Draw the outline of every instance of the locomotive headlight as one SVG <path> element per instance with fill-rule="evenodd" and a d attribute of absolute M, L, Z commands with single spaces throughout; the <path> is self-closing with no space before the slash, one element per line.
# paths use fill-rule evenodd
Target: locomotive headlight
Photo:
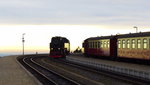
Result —
<path fill-rule="evenodd" d="M 61 49 L 59 48 L 58 48 L 59 50 Z"/>
<path fill-rule="evenodd" d="M 53 48 L 50 49 L 53 50 Z"/>

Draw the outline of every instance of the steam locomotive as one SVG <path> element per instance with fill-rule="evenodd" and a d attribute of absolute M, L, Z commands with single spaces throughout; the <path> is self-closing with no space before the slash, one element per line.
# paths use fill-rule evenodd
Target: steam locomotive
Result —
<path fill-rule="evenodd" d="M 150 32 L 139 32 L 141 33 L 136 33 L 124 34 L 108 36 L 96 37 L 87 38 L 83 43 L 83 51 L 86 56 L 93 56 L 105 58 L 118 59 L 126 59 L 128 62 L 129 60 L 136 61 L 134 60 L 142 62 L 141 61 L 141 60 L 145 62 L 145 61 L 149 62 L 150 60 Z"/>
<path fill-rule="evenodd" d="M 55 36 L 57 37 L 52 37 L 50 45 L 50 52 L 49 57 L 55 58 L 66 57 L 66 54 L 67 56 L 70 52 L 70 43 L 68 39 L 64 37 L 63 37 Z"/>

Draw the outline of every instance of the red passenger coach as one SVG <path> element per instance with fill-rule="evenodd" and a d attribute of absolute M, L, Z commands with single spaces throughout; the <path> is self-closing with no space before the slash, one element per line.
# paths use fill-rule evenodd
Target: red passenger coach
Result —
<path fill-rule="evenodd" d="M 119 60 L 121 60 L 129 62 L 134 62 L 150 64 L 150 32 L 141 32 L 137 33 L 123 34 L 111 36 L 97 37 L 89 38 L 83 41 L 85 42 L 83 44 L 84 54 L 87 56 L 92 56 L 101 57 L 103 58 L 108 57 L 112 59 Z"/>
<path fill-rule="evenodd" d="M 117 56 L 117 41 L 116 36 L 106 36 L 104 37 L 94 37 L 86 39 L 83 44 L 84 52 L 85 55 L 88 56 L 99 56 L 100 57 L 101 56 L 106 57 L 110 57 L 111 56 L 113 58 Z"/>

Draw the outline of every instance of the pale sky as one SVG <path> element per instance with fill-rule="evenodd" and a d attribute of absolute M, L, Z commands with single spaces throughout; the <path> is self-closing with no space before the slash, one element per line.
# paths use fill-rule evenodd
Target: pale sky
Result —
<path fill-rule="evenodd" d="M 135 28 L 132 27 L 137 26 L 139 31 L 145 32 L 146 31 L 150 31 L 150 23 L 149 25 L 150 19 L 150 1 L 148 0 L 0 0 L 0 40 L 1 38 L 0 47 L 0 54 L 5 53 L 10 53 L 21 54 L 22 50 L 22 43 L 21 41 L 23 32 L 24 33 L 26 33 L 24 37 L 25 37 L 25 52 L 28 53 L 34 53 L 37 51 L 40 53 L 48 53 L 49 51 L 49 44 L 52 36 L 61 36 L 65 37 L 69 39 L 71 44 L 71 50 L 73 50 L 79 46 L 81 47 L 82 45 L 83 40 L 89 37 L 101 36 L 114 34 L 121 33 L 119 34 L 126 33 L 135 32 Z"/>

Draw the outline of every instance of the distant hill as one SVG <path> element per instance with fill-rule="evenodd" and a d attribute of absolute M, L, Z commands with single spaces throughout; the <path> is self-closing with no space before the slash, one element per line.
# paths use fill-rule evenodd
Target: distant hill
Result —
<path fill-rule="evenodd" d="M 0 57 L 2 57 L 10 55 L 11 54 L 5 53 L 7 54 L 3 53 L 0 53 Z"/>
<path fill-rule="evenodd" d="M 0 54 L 0 57 L 6 56 L 6 54 Z"/>

